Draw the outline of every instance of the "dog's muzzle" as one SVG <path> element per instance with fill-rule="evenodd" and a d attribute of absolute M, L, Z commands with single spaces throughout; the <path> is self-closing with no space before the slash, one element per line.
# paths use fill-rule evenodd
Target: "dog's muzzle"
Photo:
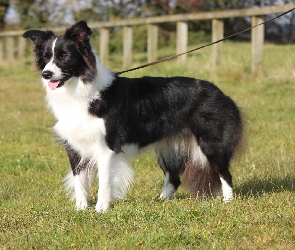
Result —
<path fill-rule="evenodd" d="M 72 76 L 72 74 L 68 72 L 64 72 L 62 75 L 62 78 L 58 79 L 54 79 L 53 75 L 54 75 L 52 71 L 46 70 L 42 72 L 42 77 L 47 80 L 49 80 L 48 83 L 49 88 L 52 90 L 53 90 L 60 87 L 64 85 L 66 81 L 68 81 Z"/>
<path fill-rule="evenodd" d="M 42 77 L 47 80 L 51 79 L 53 75 L 53 72 L 47 70 L 42 72 Z"/>

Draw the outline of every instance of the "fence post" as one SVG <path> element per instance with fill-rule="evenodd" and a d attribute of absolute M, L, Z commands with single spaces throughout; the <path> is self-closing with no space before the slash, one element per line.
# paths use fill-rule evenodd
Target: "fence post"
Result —
<path fill-rule="evenodd" d="M 177 22 L 177 43 L 176 54 L 182 53 L 187 51 L 188 37 L 188 26 L 187 22 L 182 21 L 178 21 L 180 22 Z M 185 54 L 183 55 L 178 57 L 177 60 L 178 64 L 183 64 L 186 62 L 187 54 Z"/>
<path fill-rule="evenodd" d="M 254 73 L 254 74 L 258 72 L 262 69 L 263 53 L 264 35 L 264 25 L 260 25 L 253 29 L 252 30 L 251 38 L 252 54 L 252 73 Z M 252 26 L 258 25 L 259 24 L 263 22 L 263 19 L 259 17 L 253 16 L 252 17 Z"/>
<path fill-rule="evenodd" d="M 214 42 L 224 38 L 224 24 L 222 20 L 216 19 L 212 19 L 212 42 Z M 212 61 L 213 67 L 216 67 L 218 59 L 219 53 L 219 46 L 220 46 L 222 42 L 214 44 L 213 43 L 212 50 Z"/>
<path fill-rule="evenodd" d="M 100 55 L 100 61 L 103 66 L 107 66 L 108 61 L 109 49 L 109 30 L 106 28 L 100 28 Z"/>
<path fill-rule="evenodd" d="M 1 38 L 0 39 L 0 62 L 4 59 L 3 52 L 3 40 L 5 39 Z"/>
<path fill-rule="evenodd" d="M 24 53 L 26 42 L 26 40 L 22 37 L 20 36 L 16 39 L 18 39 L 18 52 L 17 56 L 19 60 L 22 60 L 24 57 Z"/>
<path fill-rule="evenodd" d="M 7 59 L 10 63 L 11 62 L 14 60 L 14 37 L 10 37 L 12 36 L 6 38 L 6 45 L 7 55 Z"/>
<path fill-rule="evenodd" d="M 123 31 L 124 35 L 123 40 L 123 67 L 127 67 L 131 65 L 132 61 L 132 53 L 133 35 L 133 31 L 131 26 L 124 26 Z"/>
<path fill-rule="evenodd" d="M 147 56 L 148 62 L 152 62 L 156 60 L 157 60 L 157 53 L 158 35 L 158 26 L 153 24 L 149 24 L 147 27 L 148 31 L 148 37 L 147 46 L 148 54 Z"/>

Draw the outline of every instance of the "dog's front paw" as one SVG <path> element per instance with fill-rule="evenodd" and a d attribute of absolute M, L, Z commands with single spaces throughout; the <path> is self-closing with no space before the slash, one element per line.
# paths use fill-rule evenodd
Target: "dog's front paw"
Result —
<path fill-rule="evenodd" d="M 77 211 L 84 210 L 88 207 L 88 202 L 86 201 L 77 201 L 76 204 L 76 209 Z"/>
<path fill-rule="evenodd" d="M 98 213 L 103 213 L 107 212 L 107 211 L 109 207 L 109 203 L 97 202 L 95 209 Z"/>

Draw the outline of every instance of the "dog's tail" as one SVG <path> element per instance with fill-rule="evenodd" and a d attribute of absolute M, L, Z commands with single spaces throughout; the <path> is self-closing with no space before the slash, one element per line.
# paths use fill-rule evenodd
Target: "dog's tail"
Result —
<path fill-rule="evenodd" d="M 204 163 L 199 162 L 195 163 L 195 162 L 190 161 L 186 163 L 186 166 L 181 178 L 183 187 L 188 190 L 193 197 L 196 198 L 216 197 L 221 191 L 221 182 L 218 173 L 212 169 L 208 162 Z"/>
<path fill-rule="evenodd" d="M 213 169 L 208 160 L 201 150 L 199 146 L 195 146 L 194 149 L 196 153 L 192 157 L 191 153 L 188 157 L 189 160 L 186 163 L 182 175 L 182 186 L 190 192 L 192 196 L 198 198 L 215 197 L 220 194 L 222 190 L 222 186 L 220 178 L 218 172 Z M 247 144 L 247 137 L 242 128 L 241 128 L 234 143 L 233 153 L 232 154 L 231 161 L 240 157 L 244 151 Z M 190 149 L 189 151 L 191 152 L 194 150 Z"/>

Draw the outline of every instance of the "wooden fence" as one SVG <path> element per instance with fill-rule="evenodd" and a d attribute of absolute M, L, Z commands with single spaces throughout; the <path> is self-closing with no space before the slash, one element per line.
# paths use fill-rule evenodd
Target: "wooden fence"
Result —
<path fill-rule="evenodd" d="M 108 61 L 109 29 L 118 26 L 123 27 L 123 67 L 125 68 L 130 66 L 132 62 L 132 39 L 133 31 L 132 27 L 136 25 L 147 25 L 147 53 L 148 63 L 157 59 L 158 24 L 163 23 L 172 22 L 177 23 L 176 27 L 177 39 L 176 54 L 187 51 L 188 35 L 188 21 L 203 20 L 212 20 L 212 42 L 216 41 L 224 37 L 223 24 L 223 19 L 235 17 L 252 17 L 252 26 L 263 22 L 261 16 L 269 14 L 280 13 L 287 11 L 295 7 L 295 4 L 288 4 L 290 5 L 272 6 L 258 8 L 205 12 L 186 14 L 152 17 L 137 19 L 130 19 L 108 22 L 90 23 L 90 29 L 99 29 L 100 41 L 99 55 L 101 63 L 104 64 Z M 8 32 L 0 32 L 0 62 L 5 61 L 11 62 L 20 61 L 25 57 L 26 40 L 21 37 L 24 31 L 12 31 Z M 261 25 L 251 31 L 252 55 L 252 72 L 256 73 L 262 66 L 264 35 L 264 26 Z M 215 66 L 218 60 L 219 48 L 219 44 L 212 45 L 212 58 L 213 66 Z M 177 58 L 180 64 L 185 63 L 186 59 L 186 54 Z M 64 31 L 64 27 L 60 28 L 52 28 L 54 32 L 60 33 Z"/>

